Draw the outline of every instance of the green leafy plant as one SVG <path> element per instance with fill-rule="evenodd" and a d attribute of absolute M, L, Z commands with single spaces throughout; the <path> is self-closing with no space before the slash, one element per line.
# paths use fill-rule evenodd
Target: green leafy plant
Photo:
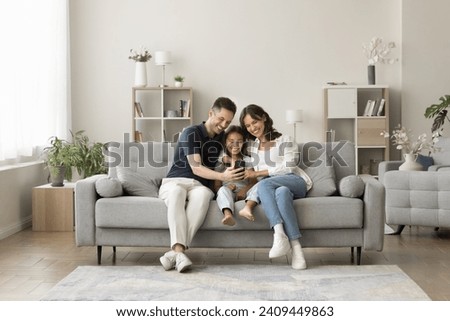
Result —
<path fill-rule="evenodd" d="M 104 163 L 104 154 L 105 144 L 97 142 L 93 143 L 89 140 L 88 136 L 84 133 L 84 129 L 74 133 L 71 132 L 72 136 L 73 145 L 76 150 L 77 156 L 76 161 L 73 165 L 77 170 L 78 174 L 83 178 L 91 176 L 98 174 L 102 174 L 107 173 L 107 169 Z"/>
<path fill-rule="evenodd" d="M 434 119 L 431 130 L 432 132 L 433 133 L 439 130 L 443 126 L 446 119 L 450 122 L 450 120 L 447 114 L 448 114 L 448 110 L 447 109 L 450 105 L 450 95 L 445 95 L 441 97 L 438 99 L 442 102 L 438 104 L 432 104 L 431 106 L 427 107 L 424 116 L 427 118 L 433 118 L 434 116 Z"/>
<path fill-rule="evenodd" d="M 65 174 L 64 178 L 68 180 L 72 180 L 72 173 L 71 169 L 80 159 L 78 152 L 74 145 L 70 143 L 65 140 L 61 139 L 56 136 L 49 137 L 50 142 L 50 146 L 44 148 L 43 153 L 44 159 L 46 166 L 49 170 L 51 175 L 57 176 L 64 166 L 65 170 Z"/>
<path fill-rule="evenodd" d="M 184 77 L 180 75 L 178 75 L 174 77 L 174 80 L 179 82 L 183 82 L 184 81 Z"/>

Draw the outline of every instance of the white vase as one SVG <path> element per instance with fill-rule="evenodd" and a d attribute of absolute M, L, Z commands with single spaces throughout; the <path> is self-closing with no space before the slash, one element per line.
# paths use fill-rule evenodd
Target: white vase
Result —
<path fill-rule="evenodd" d="M 183 87 L 183 82 L 177 81 L 175 81 L 175 87 L 179 88 Z"/>
<path fill-rule="evenodd" d="M 134 85 L 139 87 L 143 87 L 147 85 L 147 73 L 146 62 L 136 62 L 135 76 L 135 80 Z"/>
<path fill-rule="evenodd" d="M 404 154 L 405 161 L 399 168 L 399 170 L 414 171 L 420 171 L 423 169 L 422 165 L 416 162 L 417 156 L 417 154 L 409 153 L 408 154 Z"/>

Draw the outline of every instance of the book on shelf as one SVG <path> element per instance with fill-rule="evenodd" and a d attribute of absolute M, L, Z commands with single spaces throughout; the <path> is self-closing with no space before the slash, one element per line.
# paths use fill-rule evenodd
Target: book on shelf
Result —
<path fill-rule="evenodd" d="M 375 101 L 375 102 L 373 110 L 371 115 L 369 116 L 377 116 L 377 114 L 380 104 L 380 100 L 378 99 L 376 100 Z"/>
<path fill-rule="evenodd" d="M 371 103 L 371 100 L 368 100 L 366 104 L 365 111 L 364 109 L 363 116 L 368 116 L 369 111 Z"/>
<path fill-rule="evenodd" d="M 143 142 L 143 136 L 141 131 L 137 130 L 135 132 L 135 141 L 138 142 Z"/>
<path fill-rule="evenodd" d="M 190 101 L 189 99 L 184 101 L 183 112 L 183 117 L 190 117 Z"/>
<path fill-rule="evenodd" d="M 180 117 L 189 117 L 190 109 L 190 100 L 180 100 Z"/>
<path fill-rule="evenodd" d="M 138 117 L 144 117 L 143 110 L 141 106 L 140 102 L 135 102 L 135 112 Z"/>
<path fill-rule="evenodd" d="M 380 101 L 379 107 L 377 111 L 377 115 L 376 113 L 377 116 L 382 116 L 383 114 L 384 107 L 385 103 L 385 99 L 383 97 Z"/>
<path fill-rule="evenodd" d="M 368 104 L 368 108 L 366 105 L 367 111 L 365 111 L 364 116 L 372 116 L 376 101 L 374 100 L 369 100 L 367 106 Z"/>
<path fill-rule="evenodd" d="M 327 131 L 326 132 L 326 142 L 334 142 L 335 140 L 335 130 L 331 129 Z"/>

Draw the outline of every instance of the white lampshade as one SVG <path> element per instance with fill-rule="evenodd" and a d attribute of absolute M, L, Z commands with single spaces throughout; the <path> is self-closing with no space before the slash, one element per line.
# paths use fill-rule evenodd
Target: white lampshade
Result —
<path fill-rule="evenodd" d="M 302 110 L 286 110 L 286 120 L 289 124 L 290 123 L 302 122 L 303 120 Z"/>
<path fill-rule="evenodd" d="M 155 54 L 155 65 L 164 65 L 171 64 L 171 52 L 169 51 L 156 51 Z"/>

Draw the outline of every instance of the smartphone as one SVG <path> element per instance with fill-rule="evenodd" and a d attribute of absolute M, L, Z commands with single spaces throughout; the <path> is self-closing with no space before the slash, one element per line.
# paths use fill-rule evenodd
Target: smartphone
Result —
<path fill-rule="evenodd" d="M 243 160 L 236 160 L 235 165 L 235 169 L 241 168 L 245 169 L 246 165 L 245 161 Z"/>

